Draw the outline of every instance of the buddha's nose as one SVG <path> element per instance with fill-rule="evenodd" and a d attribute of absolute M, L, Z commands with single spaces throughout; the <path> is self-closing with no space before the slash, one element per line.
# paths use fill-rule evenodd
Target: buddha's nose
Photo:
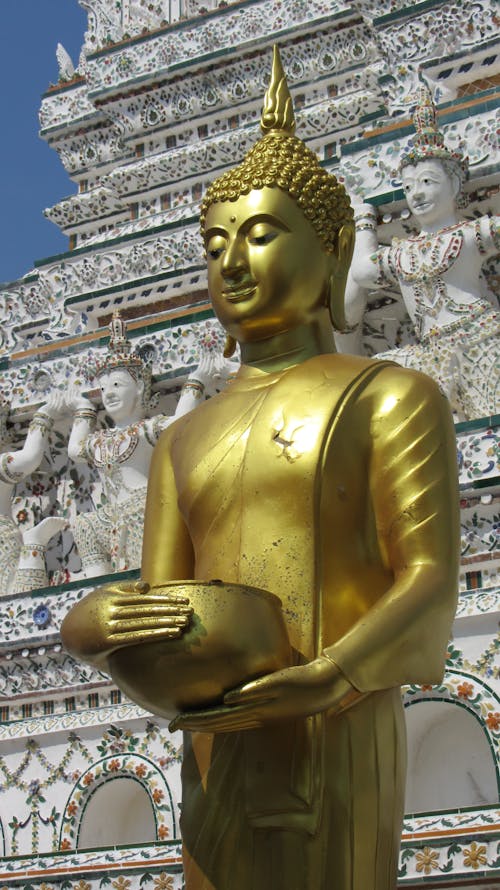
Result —
<path fill-rule="evenodd" d="M 234 240 L 229 242 L 223 256 L 221 271 L 224 279 L 238 279 L 248 270 L 248 259 L 247 254 L 243 240 L 239 238 L 235 238 Z"/>

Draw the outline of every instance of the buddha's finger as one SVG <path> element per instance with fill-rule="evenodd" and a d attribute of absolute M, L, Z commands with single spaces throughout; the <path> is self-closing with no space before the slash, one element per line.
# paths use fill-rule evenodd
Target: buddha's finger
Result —
<path fill-rule="evenodd" d="M 189 606 L 190 602 L 189 598 L 181 595 L 165 595 L 148 593 L 146 594 L 128 594 L 121 593 L 118 601 L 119 605 L 130 605 L 145 608 L 143 607 L 149 604 L 153 605 L 157 604 Z"/>
<path fill-rule="evenodd" d="M 194 611 L 192 607 L 179 604 L 171 604 L 153 603 L 147 605 L 147 607 L 136 605 L 125 605 L 115 606 L 112 611 L 112 618 L 124 619 L 137 617 L 137 618 L 153 616 L 166 616 L 184 616 L 188 617 L 192 615 Z"/>
<path fill-rule="evenodd" d="M 258 728 L 262 725 L 261 721 L 255 716 L 247 715 L 227 715 L 215 717 L 208 715 L 204 716 L 194 713 L 186 715 L 180 715 L 169 724 L 169 729 L 172 733 L 177 730 L 183 730 L 203 732 L 212 732 L 216 733 L 221 732 L 240 731 Z"/>
<path fill-rule="evenodd" d="M 179 626 L 172 626 L 168 627 L 132 628 L 117 629 L 109 633 L 108 640 L 111 644 L 122 644 L 142 642 L 142 640 L 149 642 L 156 640 L 166 640 L 177 639 L 182 635 L 183 627 Z"/>
<path fill-rule="evenodd" d="M 252 706 L 256 704 L 261 705 L 271 703 L 276 699 L 277 695 L 270 692 L 266 689 L 247 690 L 244 689 L 240 690 L 233 690 L 227 693 L 224 697 L 224 704 L 236 709 L 239 705 Z"/>
<path fill-rule="evenodd" d="M 170 616 L 162 618 L 155 617 L 138 619 L 136 618 L 112 621 L 110 623 L 111 633 L 128 633 L 138 631 L 157 630 L 176 628 L 184 629 L 189 625 L 189 621 L 187 617 L 183 616 Z"/>

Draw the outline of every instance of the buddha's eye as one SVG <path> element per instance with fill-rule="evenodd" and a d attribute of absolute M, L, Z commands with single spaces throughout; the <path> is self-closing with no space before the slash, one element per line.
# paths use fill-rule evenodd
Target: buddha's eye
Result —
<path fill-rule="evenodd" d="M 270 232 L 263 235 L 254 236 L 249 239 L 251 244 L 259 246 L 263 246 L 268 244 L 272 242 L 278 234 L 274 232 Z"/>
<path fill-rule="evenodd" d="M 206 249 L 207 257 L 213 260 L 217 260 L 221 256 L 224 251 L 226 247 L 226 241 L 222 236 L 218 235 L 212 235 L 208 240 L 206 245 Z"/>
<path fill-rule="evenodd" d="M 222 254 L 223 253 L 223 249 L 224 248 L 221 247 L 217 248 L 212 248 L 207 250 L 207 256 L 214 260 L 219 258 Z"/>
<path fill-rule="evenodd" d="M 253 226 L 248 234 L 248 242 L 253 245 L 260 246 L 264 246 L 272 242 L 278 236 L 278 231 L 273 227 L 268 224 L 260 223 Z"/>

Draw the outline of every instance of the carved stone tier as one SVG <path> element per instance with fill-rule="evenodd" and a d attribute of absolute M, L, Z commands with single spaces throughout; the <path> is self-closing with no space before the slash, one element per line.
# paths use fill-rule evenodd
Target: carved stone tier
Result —
<path fill-rule="evenodd" d="M 9 361 L 5 360 L 1 369 L 2 393 L 12 403 L 12 422 L 29 417 L 46 398 L 51 389 L 85 384 L 85 369 L 89 361 L 100 359 L 107 348 L 108 334 L 107 328 L 102 327 L 100 331 L 84 337 L 62 338 L 37 350 L 37 361 L 33 362 L 33 351 L 19 352 Z M 199 299 L 189 311 L 185 307 L 157 314 L 149 326 L 142 321 L 129 323 L 129 335 L 135 349 L 152 361 L 157 391 L 166 392 L 177 389 L 184 375 L 199 362 L 198 337 L 215 324 L 210 307 Z M 108 300 L 107 306 L 100 307 L 105 321 L 111 316 L 114 307 L 113 300 Z M 131 301 L 136 307 L 138 294 L 133 292 Z M 123 298 L 117 304 L 123 309 Z"/>
<path fill-rule="evenodd" d="M 219 10 L 215 13 L 189 20 L 130 41 L 87 55 L 86 71 L 90 90 L 93 96 L 99 92 L 120 89 L 129 82 L 130 76 L 150 79 L 152 74 L 177 68 L 180 74 L 183 66 L 191 66 L 193 59 L 198 65 L 211 53 L 226 50 L 238 55 L 257 48 L 264 41 L 278 40 L 293 29 L 309 30 L 308 24 L 313 17 L 317 28 L 330 24 L 333 17 L 338 22 L 358 17 L 351 5 L 340 0 L 312 0 L 306 4 L 295 0 L 284 5 L 278 0 L 253 0 Z"/>
<path fill-rule="evenodd" d="M 410 119 L 397 126 L 391 125 L 372 130 L 368 129 L 362 139 L 343 146 L 337 175 L 345 184 L 350 194 L 362 199 L 377 197 L 380 204 L 403 197 L 402 193 L 395 195 L 394 190 L 400 188 L 400 178 L 397 170 L 400 157 L 414 132 Z M 470 182 L 468 189 L 473 190 L 491 182 L 500 169 L 500 145 L 496 137 L 497 111 L 500 104 L 500 92 L 495 95 L 476 96 L 474 101 L 461 99 L 451 102 L 440 108 L 438 116 L 439 125 L 443 132 L 446 144 L 452 149 L 458 148 L 462 143 L 466 143 L 470 164 Z"/>
<path fill-rule="evenodd" d="M 128 207 L 108 187 L 99 186 L 81 195 L 72 196 L 60 202 L 44 212 L 46 217 L 59 226 L 64 231 L 78 229 L 93 220 L 109 220 L 118 221 L 124 214 L 128 216 Z"/>

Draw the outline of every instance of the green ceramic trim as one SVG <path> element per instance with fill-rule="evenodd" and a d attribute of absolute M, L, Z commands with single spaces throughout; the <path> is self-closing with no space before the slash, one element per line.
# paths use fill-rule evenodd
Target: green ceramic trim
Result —
<path fill-rule="evenodd" d="M 93 245 L 78 247 L 73 250 L 51 256 L 41 260 L 37 260 L 34 264 L 36 268 L 41 268 L 55 262 L 74 257 L 88 254 L 104 248 L 107 252 L 108 247 L 118 244 L 124 243 L 146 237 L 146 236 L 180 228 L 185 228 L 193 223 L 198 223 L 198 216 L 191 216 L 182 218 L 176 221 L 155 226 L 141 231 L 119 236 Z"/>
<path fill-rule="evenodd" d="M 211 308 L 194 312 L 188 312 L 151 323 L 129 331 L 129 339 L 133 340 L 139 337 L 153 333 L 159 330 L 169 330 L 174 327 L 180 327 L 184 325 L 196 323 L 214 317 Z M 67 358 L 73 354 L 77 355 L 84 350 L 89 348 L 89 342 L 84 340 L 70 345 L 61 340 L 61 347 L 39 357 L 39 363 L 50 362 L 57 358 Z M 4 359 L 0 364 L 0 370 L 7 370 L 11 367 L 22 366 L 26 365 L 26 357 L 12 359 Z M 109 334 L 106 328 L 102 328 L 102 333 L 97 336 L 90 345 L 101 347 L 109 343 Z M 154 381 L 164 380 L 164 375 L 154 375 Z M 179 377 L 183 374 L 183 369 L 178 369 Z M 56 588 L 48 587 L 50 591 Z M 79 582 L 75 582 L 78 586 Z"/>
<path fill-rule="evenodd" d="M 228 11 L 234 11 L 235 5 L 239 9 L 253 5 L 256 0 L 241 0 L 236 4 L 231 4 L 226 7 L 216 9 L 195 17 L 183 19 L 168 24 L 144 35 L 139 35 L 125 39 L 119 43 L 110 45 L 88 53 L 87 58 L 89 60 L 97 59 L 103 56 L 117 52 L 128 46 L 132 46 L 147 42 L 159 36 L 181 30 L 190 29 L 197 26 L 200 19 L 206 20 L 225 13 Z"/>
<path fill-rule="evenodd" d="M 430 59 L 421 63 L 420 67 L 423 69 L 430 68 L 438 68 L 445 64 L 463 59 L 471 60 L 471 49 L 462 49 L 437 59 Z M 496 37 L 481 43 L 480 50 L 485 52 L 494 51 L 496 56 L 498 52 L 498 41 Z M 443 103 L 443 107 L 459 102 L 464 100 L 456 99 L 458 100 L 452 100 L 448 103 Z M 474 70 L 480 70 L 479 66 Z"/>
<path fill-rule="evenodd" d="M 66 307 L 84 302 L 88 303 L 98 301 L 109 295 L 139 288 L 147 287 L 157 282 L 166 281 L 181 275 L 194 275 L 201 271 L 205 271 L 205 265 L 198 266 L 187 266 L 182 268 L 182 270 L 174 270 L 155 274 L 155 275 L 125 282 L 121 284 L 110 286 L 101 290 L 92 291 L 92 295 L 88 292 L 73 297 L 69 297 L 63 302 Z"/>
<path fill-rule="evenodd" d="M 134 580 L 140 576 L 140 568 L 123 572 L 115 573 L 111 573 L 90 579 L 84 579 L 67 582 L 65 584 L 50 586 L 31 591 L 20 592 L 11 594 L 9 598 L 14 600 L 22 598 L 29 594 L 31 599 L 38 599 L 76 589 L 83 589 L 88 587 L 93 589 L 97 586 L 101 586 L 109 582 Z"/>
<path fill-rule="evenodd" d="M 410 4 L 409 6 L 399 10 L 376 17 L 372 20 L 375 26 L 381 26 L 409 16 L 414 16 L 426 11 L 426 10 L 436 8 L 444 5 L 448 0 L 423 0 L 423 2 Z"/>
<path fill-rule="evenodd" d="M 500 486 L 500 476 L 493 476 L 488 478 L 473 480 L 459 484 L 459 492 L 465 492 L 470 490 L 479 489 L 490 488 L 494 486 Z"/>
<path fill-rule="evenodd" d="M 500 414 L 496 414 L 488 417 L 467 421 L 460 422 L 455 424 L 455 430 L 456 434 L 467 433 L 490 428 L 495 428 L 500 426 Z"/>
<path fill-rule="evenodd" d="M 342 155 L 350 155 L 371 147 L 393 141 L 397 141 L 403 137 L 414 135 L 414 125 L 407 125 L 399 128 L 380 133 L 351 142 L 342 146 Z M 461 119 L 471 117 L 471 107 L 458 108 L 455 106 L 464 105 L 464 99 L 449 102 L 444 106 L 439 108 L 439 123 L 452 123 Z M 500 103 L 500 92 L 494 89 L 477 94 L 483 97 L 483 101 L 473 105 L 474 115 L 496 109 Z M 449 113 L 442 114 L 442 108 L 449 110 Z M 493 101 L 488 96 L 495 97 Z"/>
<path fill-rule="evenodd" d="M 422 818 L 428 817 L 432 818 L 440 816 L 448 816 L 457 815 L 462 813 L 473 812 L 482 813 L 485 811 L 491 810 L 496 812 L 499 808 L 499 803 L 495 803 L 491 804 L 482 804 L 479 806 L 474 806 L 472 805 L 455 808 L 451 810 L 447 809 L 440 810 L 419 812 L 418 814 L 405 814 L 404 819 L 410 819 L 417 815 L 419 819 Z M 434 701 L 439 699 L 432 698 L 433 699 L 428 699 Z M 417 700 L 421 702 L 422 698 Z M 408 706 L 405 702 L 405 708 Z M 406 842 L 411 843 L 411 840 Z M 412 702 L 415 704 L 418 702 Z"/>
<path fill-rule="evenodd" d="M 42 95 L 42 99 L 49 98 L 55 95 L 75 89 L 86 85 L 85 77 L 82 75 L 73 81 L 68 83 L 60 83 L 53 85 L 53 87 L 46 90 Z"/>

